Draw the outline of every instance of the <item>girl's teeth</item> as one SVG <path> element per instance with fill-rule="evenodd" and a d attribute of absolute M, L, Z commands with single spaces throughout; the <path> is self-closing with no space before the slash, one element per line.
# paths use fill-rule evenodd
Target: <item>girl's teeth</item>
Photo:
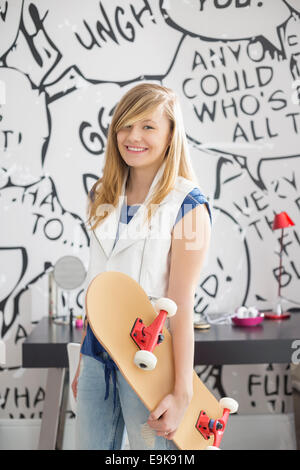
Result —
<path fill-rule="evenodd" d="M 141 148 L 129 147 L 130 146 L 126 147 L 129 149 L 127 150 L 138 152 L 146 150 L 145 148 Z"/>

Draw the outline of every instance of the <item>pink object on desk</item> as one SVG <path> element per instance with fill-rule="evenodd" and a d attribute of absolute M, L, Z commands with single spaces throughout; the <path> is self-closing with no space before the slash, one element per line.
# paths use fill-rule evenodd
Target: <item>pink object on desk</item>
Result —
<path fill-rule="evenodd" d="M 75 327 L 79 329 L 83 328 L 83 320 L 81 318 L 77 318 L 76 320 Z"/>
<path fill-rule="evenodd" d="M 243 326 L 248 327 L 255 326 L 261 323 L 264 319 L 264 317 L 262 316 L 258 316 L 256 317 L 240 318 L 236 317 L 232 317 L 232 320 L 235 325 L 239 326 Z"/>

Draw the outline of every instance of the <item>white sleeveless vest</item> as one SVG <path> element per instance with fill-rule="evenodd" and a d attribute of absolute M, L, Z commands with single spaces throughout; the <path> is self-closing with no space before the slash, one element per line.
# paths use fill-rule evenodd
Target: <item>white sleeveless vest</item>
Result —
<path fill-rule="evenodd" d="M 122 191 L 118 205 L 91 234 L 90 241 L 90 254 L 89 267 L 86 282 L 86 287 L 94 277 L 103 271 L 117 271 L 125 273 L 137 281 L 145 291 L 149 297 L 154 299 L 167 296 L 170 262 L 170 252 L 172 231 L 180 208 L 187 194 L 198 185 L 182 177 L 177 177 L 175 186 L 160 204 L 152 217 L 150 226 L 144 223 L 146 211 L 146 203 L 151 197 L 155 186 L 163 174 L 165 164 L 163 164 L 158 171 L 152 183 L 144 204 L 140 206 L 136 213 L 115 243 L 121 210 L 125 199 L 125 186 L 127 175 L 125 176 Z"/>

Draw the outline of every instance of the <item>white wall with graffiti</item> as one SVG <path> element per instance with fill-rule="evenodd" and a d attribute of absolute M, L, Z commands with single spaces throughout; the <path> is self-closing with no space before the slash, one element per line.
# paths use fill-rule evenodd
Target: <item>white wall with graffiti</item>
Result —
<path fill-rule="evenodd" d="M 194 311 L 199 314 L 230 312 L 242 304 L 255 305 L 262 310 L 273 307 L 277 289 L 279 237 L 271 228 L 275 212 L 287 211 L 296 225 L 285 232 L 282 282 L 282 295 L 299 302 L 300 265 L 299 261 L 300 235 L 298 230 L 300 206 L 300 110 L 298 93 L 300 88 L 300 5 L 298 0 L 91 0 L 84 2 L 77 0 L 0 0 L 0 336 L 7 346 L 7 363 L 0 368 L 0 418 L 41 418 L 45 393 L 46 370 L 22 368 L 21 345 L 40 318 L 48 314 L 48 271 L 62 255 L 71 254 L 79 256 L 87 267 L 89 236 L 84 224 L 87 193 L 101 174 L 108 128 L 114 107 L 126 90 L 141 81 L 157 82 L 174 89 L 180 97 L 191 155 L 201 187 L 209 199 L 213 217 L 212 245 L 199 283 Z M 242 410 L 246 413 L 265 411 L 283 413 L 290 409 L 291 391 L 286 365 L 265 365 L 253 367 L 200 367 L 199 375 L 219 391 L 237 390 L 242 399 Z M 85 293 L 79 288 L 71 298 L 75 311 L 81 312 Z"/>

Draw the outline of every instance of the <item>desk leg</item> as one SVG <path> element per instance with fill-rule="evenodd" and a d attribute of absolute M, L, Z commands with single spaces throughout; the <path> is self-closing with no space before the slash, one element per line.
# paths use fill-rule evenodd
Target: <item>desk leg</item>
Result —
<path fill-rule="evenodd" d="M 64 379 L 63 383 L 63 387 L 61 396 L 61 400 L 59 418 L 58 425 L 56 443 L 56 447 L 55 445 L 56 450 L 62 450 L 63 448 L 63 442 L 65 425 L 67 405 L 68 404 L 69 392 L 69 376 L 68 369 L 65 369 Z"/>
<path fill-rule="evenodd" d="M 293 391 L 293 401 L 294 411 L 295 429 L 296 449 L 300 451 L 300 391 L 299 391 L 294 388 Z"/>
<path fill-rule="evenodd" d="M 54 450 L 56 447 L 57 433 L 60 414 L 62 392 L 64 383 L 65 369 L 63 368 L 49 368 L 48 370 L 46 388 L 46 393 L 44 405 L 38 448 L 40 450 Z"/>

